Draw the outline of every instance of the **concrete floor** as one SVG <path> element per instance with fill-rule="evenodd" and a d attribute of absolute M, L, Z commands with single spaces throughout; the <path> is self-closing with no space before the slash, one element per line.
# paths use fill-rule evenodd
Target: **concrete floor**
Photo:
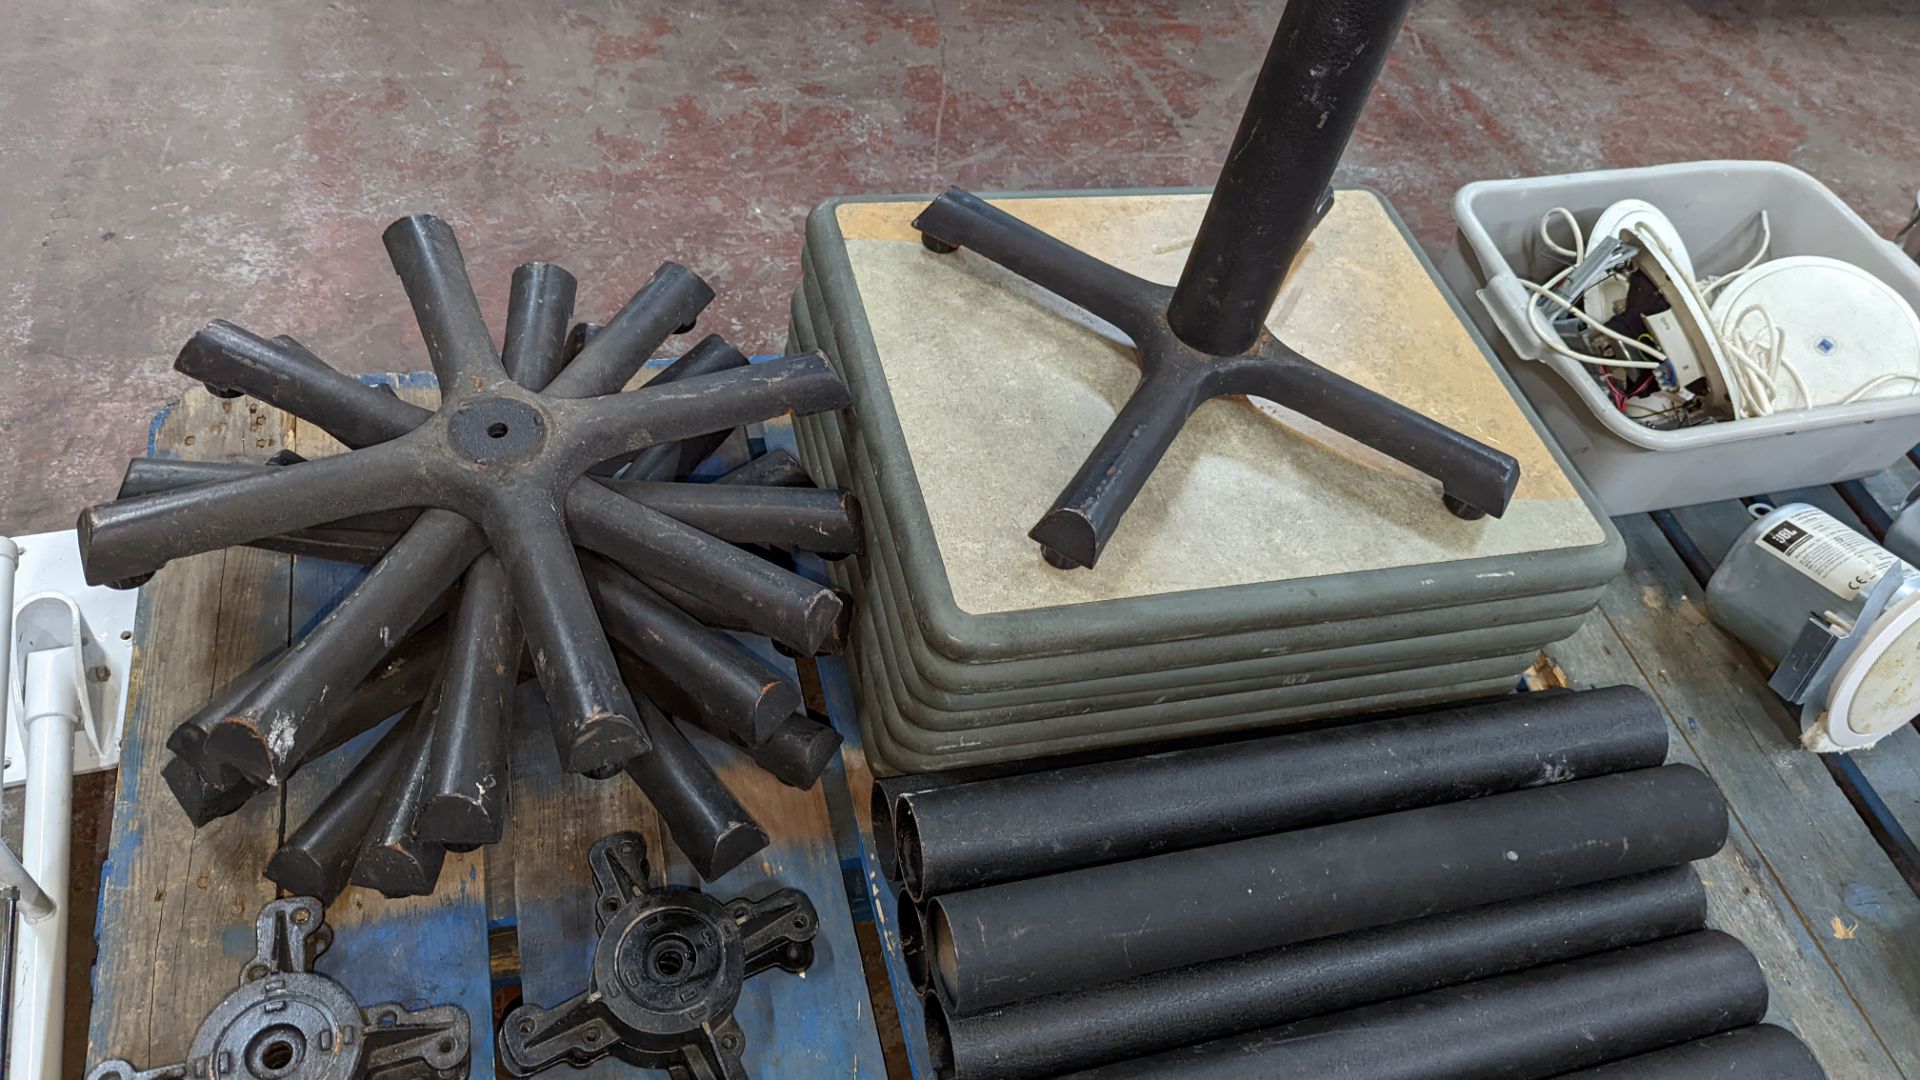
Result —
<path fill-rule="evenodd" d="M 711 279 L 721 295 L 702 323 L 757 351 L 779 345 L 805 210 L 836 192 L 929 192 L 950 181 L 981 189 L 1210 183 L 1280 2 L 923 0 L 904 3 L 615 4 L 264 2 L 149 5 L 103 0 L 12 0 L 0 43 L 0 491 L 0 532 L 69 528 L 80 504 L 107 496 L 155 410 L 184 386 L 169 364 L 191 332 L 214 317 L 300 338 L 350 372 L 424 368 L 424 355 L 378 235 L 395 215 L 428 209 L 454 221 L 497 334 L 511 267 L 529 257 L 561 261 L 583 280 L 582 312 L 609 313 L 663 259 L 678 259 Z M 1532 0 L 1428 0 L 1417 7 L 1347 156 L 1346 177 L 1384 189 L 1430 247 L 1450 239 L 1449 194 L 1470 179 L 1715 157 L 1784 159 L 1816 174 L 1884 230 L 1903 219 L 1919 179 L 1920 15 L 1857 0 L 1536 3 Z"/>
<path fill-rule="evenodd" d="M 170 368 L 174 352 L 204 322 L 223 317 L 267 334 L 292 333 L 349 372 L 424 369 L 424 351 L 380 245 L 380 229 L 401 213 L 429 210 L 453 221 L 496 335 L 512 266 L 532 257 L 560 262 L 580 276 L 582 314 L 608 314 L 665 258 L 703 273 L 721 294 L 701 324 L 756 352 L 779 347 L 807 209 L 833 194 L 933 191 L 950 182 L 980 189 L 1210 184 L 1281 4 L 1278 0 L 1124 0 L 692 5 L 310 0 L 145 4 L 108 0 L 12 0 L 0 25 L 0 533 L 69 528 L 80 505 L 110 496 L 127 458 L 143 449 L 150 415 L 186 385 Z M 1905 220 L 1920 180 L 1920 12 L 1900 0 L 1585 0 L 1424 0 L 1415 11 L 1347 154 L 1343 178 L 1384 190 L 1431 249 L 1451 241 L 1450 194 L 1467 180 L 1718 157 L 1785 160 L 1819 176 L 1883 232 Z M 89 908 L 106 830 L 93 826 L 112 785 L 87 783 L 88 826 L 76 839 L 78 904 Z M 84 941 L 72 966 L 84 993 Z"/>

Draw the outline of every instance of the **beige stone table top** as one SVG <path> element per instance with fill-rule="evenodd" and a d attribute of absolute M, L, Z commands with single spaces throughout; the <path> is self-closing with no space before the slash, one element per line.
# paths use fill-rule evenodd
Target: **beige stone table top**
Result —
<path fill-rule="evenodd" d="M 909 223 L 924 201 L 842 203 L 836 217 L 956 603 L 962 611 L 978 615 L 1252 583 L 1589 548 L 1605 542 L 1603 529 L 1375 193 L 1346 189 L 1301 255 L 1267 322 L 1272 331 L 1307 357 L 1517 457 L 1523 476 L 1505 518 L 1463 522 L 1442 509 L 1436 483 L 1274 403 L 1216 400 L 1199 409 L 1124 519 L 1095 570 L 1063 572 L 1047 566 L 1025 532 L 1044 512 L 1133 388 L 1139 373 L 1124 339 L 1112 327 L 973 254 L 935 255 L 922 247 Z M 1175 281 L 1206 202 L 1204 193 L 1002 198 L 995 205 L 1098 257 L 1158 283 Z"/>

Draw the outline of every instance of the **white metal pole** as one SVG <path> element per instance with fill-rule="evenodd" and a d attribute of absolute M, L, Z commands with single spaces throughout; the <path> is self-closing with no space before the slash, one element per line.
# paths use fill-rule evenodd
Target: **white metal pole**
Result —
<path fill-rule="evenodd" d="M 0 535 L 0 724 L 4 723 L 9 700 L 12 661 L 15 578 L 17 574 L 21 550 L 10 538 Z"/>
<path fill-rule="evenodd" d="M 10 538 L 0 535 L 0 747 L 4 746 L 6 713 L 10 707 L 10 681 L 12 664 L 14 595 L 20 550 Z M 31 891 L 36 910 L 51 910 L 51 902 L 26 872 L 10 848 L 0 838 L 0 892 L 12 891 L 15 911 L 24 914 Z M 0 1011 L 11 1016 L 12 988 L 11 977 L 18 944 L 18 928 L 13 921 L 13 912 L 7 912 L 5 956 L 0 956 L 0 978 L 5 980 L 5 1000 L 0 1002 Z M 4 825 L 4 800 L 0 800 L 0 825 Z"/>
<path fill-rule="evenodd" d="M 26 870 L 52 901 L 53 913 L 38 919 L 22 918 L 17 927 L 19 939 L 11 1008 L 8 1076 L 17 1080 L 60 1080 L 61 1065 L 71 823 L 73 741 L 80 719 L 80 689 L 75 680 L 78 643 L 67 646 L 37 650 L 24 656 L 22 727 L 26 733 L 27 776 L 22 859 Z"/>
<path fill-rule="evenodd" d="M 15 583 L 20 551 L 12 540 L 0 536 L 0 723 L 4 722 L 10 692 L 12 635 Z M 10 849 L 0 842 L 0 888 L 15 891 L 17 908 L 25 919 L 38 920 L 52 914 L 53 903 Z M 24 745 L 19 751 L 25 753 Z"/>

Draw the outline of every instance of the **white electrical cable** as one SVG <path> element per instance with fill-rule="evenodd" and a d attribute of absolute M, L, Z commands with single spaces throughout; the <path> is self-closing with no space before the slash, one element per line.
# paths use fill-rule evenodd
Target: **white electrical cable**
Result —
<path fill-rule="evenodd" d="M 1702 294 L 1710 298 L 1712 293 L 1733 279 L 1751 270 L 1758 265 L 1770 247 L 1771 239 L 1770 214 L 1762 209 L 1760 217 L 1763 233 L 1761 242 L 1758 248 L 1745 264 L 1730 273 L 1708 279 L 1702 286 Z"/>
<path fill-rule="evenodd" d="M 1585 236 L 1572 212 L 1565 207 L 1554 207 L 1540 220 L 1539 233 L 1543 244 L 1551 251 L 1570 260 L 1570 265 L 1541 284 L 1521 280 L 1520 284 L 1538 299 L 1550 300 L 1600 334 L 1655 358 L 1651 361 L 1611 359 L 1578 352 L 1568 347 L 1550 330 L 1542 335 L 1542 340 L 1552 351 L 1579 362 L 1606 367 L 1620 367 L 1640 369 L 1658 369 L 1667 358 L 1663 352 L 1612 330 L 1580 309 L 1574 302 L 1552 291 L 1553 287 L 1566 278 L 1586 256 Z M 1565 221 L 1573 232 L 1574 247 L 1563 247 L 1551 237 L 1547 222 L 1556 217 Z"/>
<path fill-rule="evenodd" d="M 1795 386 L 1805 409 L 1813 403 L 1802 374 L 1785 355 L 1785 336 L 1761 305 L 1751 305 L 1732 313 L 1719 324 L 1704 319 L 1702 329 L 1713 337 L 1729 369 L 1720 373 L 1740 390 L 1734 407 L 1736 420 L 1775 414 L 1781 374 Z M 1539 235 L 1544 248 L 1576 265 L 1586 256 L 1586 240 L 1574 214 L 1565 207 L 1554 207 L 1540 218 Z M 1572 272 L 1572 264 L 1544 283 L 1520 282 L 1537 299 L 1550 300 L 1601 335 L 1663 362 L 1666 354 L 1607 327 L 1553 289 Z M 1770 214 L 1761 212 L 1762 242 L 1745 263 L 1729 273 L 1701 281 L 1681 269 L 1674 278 L 1691 293 L 1703 312 L 1711 309 L 1712 294 L 1731 281 L 1761 265 L 1771 246 Z M 1560 341 L 1557 333 L 1542 334 L 1550 350 L 1577 361 L 1604 367 L 1659 368 L 1659 363 L 1602 357 L 1577 352 Z M 1836 404 L 1852 404 L 1888 382 L 1905 381 L 1920 389 L 1920 373 L 1890 372 L 1875 376 L 1843 396 Z M 1638 222 L 1628 227 L 1641 245 L 1658 246 L 1677 270 L 1683 266 L 1657 233 Z M 1573 235 L 1574 246 L 1570 249 L 1552 238 L 1549 223 L 1557 219 L 1566 222 Z M 1756 315 L 1761 323 L 1751 332 L 1746 326 Z"/>
<path fill-rule="evenodd" d="M 1521 281 L 1522 286 L 1537 297 L 1553 301 L 1597 333 L 1636 349 L 1655 359 L 1651 361 L 1612 359 L 1576 352 L 1563 346 L 1554 350 L 1563 354 L 1586 363 L 1609 367 L 1622 367 L 1644 369 L 1658 369 L 1661 365 L 1658 361 L 1667 361 L 1667 355 L 1656 348 L 1630 338 L 1607 327 L 1566 298 L 1544 286 L 1529 282 Z M 1548 338 L 1549 347 L 1553 347 L 1555 342 Z"/>
<path fill-rule="evenodd" d="M 1720 373 L 1738 386 L 1740 393 L 1734 405 L 1736 419 L 1772 415 L 1778 391 L 1776 378 L 1783 370 L 1800 390 L 1803 400 L 1808 400 L 1805 384 L 1796 368 L 1785 357 L 1781 345 L 1785 339 L 1764 312 L 1765 328 L 1758 337 L 1742 337 L 1733 333 L 1733 325 L 1758 308 L 1748 307 L 1727 322 L 1715 325 L 1710 319 L 1703 320 L 1703 329 L 1712 336 L 1729 369 Z M 1711 291 L 1760 264 L 1771 245 L 1770 215 L 1763 210 L 1760 215 L 1763 234 L 1759 247 L 1741 268 L 1703 283 L 1679 267 L 1664 239 L 1638 222 L 1630 227 L 1635 237 L 1644 244 L 1658 246 L 1677 267 L 1676 281 L 1691 293 L 1703 313 L 1711 310 Z"/>

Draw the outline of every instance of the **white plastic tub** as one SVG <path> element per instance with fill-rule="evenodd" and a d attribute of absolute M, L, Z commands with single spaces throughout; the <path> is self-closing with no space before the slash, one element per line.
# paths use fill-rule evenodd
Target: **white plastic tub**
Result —
<path fill-rule="evenodd" d="M 1468 184 L 1455 195 L 1456 243 L 1441 261 L 1441 273 L 1610 516 L 1810 486 L 1869 475 L 1892 464 L 1920 440 L 1920 395 L 1869 400 L 1669 431 L 1655 431 L 1631 421 L 1614 408 L 1582 365 L 1548 351 L 1524 313 L 1530 296 L 1517 282 L 1543 280 L 1560 267 L 1539 248 L 1538 223 L 1548 209 L 1566 206 L 1587 229 L 1606 206 L 1625 197 L 1648 200 L 1672 218 L 1702 277 L 1733 270 L 1749 257 L 1759 242 L 1758 212 L 1768 210 L 1773 232 L 1769 258 L 1820 254 L 1853 263 L 1883 281 L 1920 309 L 1920 268 L 1814 178 L 1785 164 L 1754 161 L 1709 161 Z"/>

